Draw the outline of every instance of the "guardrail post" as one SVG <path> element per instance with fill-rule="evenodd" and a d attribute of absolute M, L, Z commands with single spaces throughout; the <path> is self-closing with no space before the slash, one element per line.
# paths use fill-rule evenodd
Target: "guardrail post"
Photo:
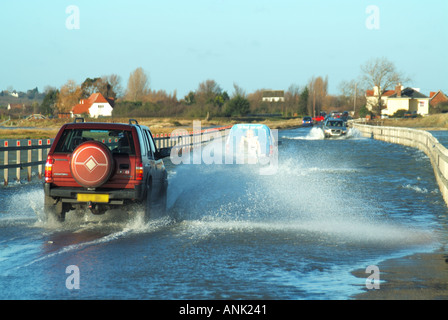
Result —
<path fill-rule="evenodd" d="M 29 166 L 27 168 L 27 177 L 28 181 L 31 181 L 32 172 L 32 168 L 33 167 Z M 32 149 L 29 149 L 28 152 L 28 163 L 31 163 L 32 161 Z M 28 146 L 31 147 L 32 143 L 32 141 L 30 140 L 28 140 Z"/>
<path fill-rule="evenodd" d="M 8 185 L 8 181 L 9 169 L 6 167 L 4 169 L 4 186 L 6 186 Z M 4 165 L 7 166 L 9 163 L 9 151 L 5 150 L 7 151 L 4 151 Z M 4 147 L 7 148 L 8 146 L 8 141 L 4 141 Z"/>
<path fill-rule="evenodd" d="M 43 149 L 38 149 L 38 160 L 40 163 L 43 159 Z M 42 177 L 42 164 L 39 164 L 38 167 L 38 176 L 40 180 Z M 38 145 L 41 146 L 42 146 L 42 140 L 38 140 Z"/>
<path fill-rule="evenodd" d="M 19 148 L 16 152 L 16 163 L 18 166 L 21 162 L 21 152 Z M 21 169 L 19 165 L 16 169 L 16 179 L 19 183 L 20 181 L 20 171 Z M 17 141 L 16 144 L 17 147 L 20 147 L 20 141 Z"/>

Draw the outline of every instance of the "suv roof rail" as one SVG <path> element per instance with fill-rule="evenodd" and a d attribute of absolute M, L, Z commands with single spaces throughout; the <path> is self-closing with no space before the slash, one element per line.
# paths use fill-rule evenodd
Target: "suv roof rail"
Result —
<path fill-rule="evenodd" d="M 134 121 L 134 124 L 138 125 L 138 121 L 135 119 L 129 119 L 129 124 L 133 124 Z"/>
<path fill-rule="evenodd" d="M 74 123 L 81 122 L 85 122 L 84 118 L 80 117 L 76 117 L 73 122 Z M 76 121 L 79 120 L 81 121 Z"/>

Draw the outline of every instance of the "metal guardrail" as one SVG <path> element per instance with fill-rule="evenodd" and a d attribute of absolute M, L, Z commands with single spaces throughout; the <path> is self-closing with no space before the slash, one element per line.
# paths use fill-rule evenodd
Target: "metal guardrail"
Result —
<path fill-rule="evenodd" d="M 361 132 L 363 136 L 391 143 L 399 144 L 410 147 L 416 148 L 425 153 L 428 157 L 434 170 L 435 176 L 440 190 L 446 204 L 448 205 L 448 149 L 443 146 L 431 133 L 427 131 L 403 127 L 388 127 L 374 126 L 359 124 L 355 124 L 355 128 Z"/>
<path fill-rule="evenodd" d="M 55 139 L 39 139 L 17 140 L 10 139 L 1 141 L 0 150 L 0 174 L 3 173 L 4 186 L 9 185 L 9 179 L 12 178 L 16 181 L 21 181 L 23 178 L 29 181 L 32 181 L 32 168 L 37 166 L 37 175 L 40 180 L 42 177 L 45 163 L 48 152 L 54 140 Z M 188 152 L 193 149 L 209 141 L 210 139 L 209 135 L 214 134 L 218 132 L 226 134 L 228 129 L 232 126 L 214 128 L 195 131 L 185 131 L 181 134 L 157 134 L 153 136 L 158 149 L 165 148 L 171 148 L 175 146 L 181 148 L 184 152 Z M 10 178 L 10 170 L 15 170 L 15 175 Z M 26 168 L 26 173 L 22 170 Z"/>
<path fill-rule="evenodd" d="M 43 167 L 49 149 L 54 139 L 41 139 L 37 140 L 15 140 L 17 141 L 7 140 L 3 141 L 3 145 L 0 149 L 0 173 L 3 169 L 3 178 L 5 187 L 9 182 L 9 169 L 16 169 L 16 180 L 20 181 L 22 176 L 21 171 L 23 168 L 27 168 L 26 172 L 27 180 L 31 182 L 32 172 L 32 167 L 37 166 L 38 168 L 38 175 L 39 179 L 42 177 Z M 37 158 L 34 154 L 37 153 Z"/>
<path fill-rule="evenodd" d="M 177 133 L 176 130 L 171 134 L 155 134 L 154 137 L 155 142 L 158 149 L 163 148 L 171 148 L 175 146 L 185 148 L 193 148 L 207 142 L 211 139 L 208 137 L 218 132 L 223 133 L 223 131 L 225 136 L 228 130 L 233 126 L 227 126 L 223 127 L 211 128 L 201 130 L 189 131 L 185 131 L 179 130 L 183 133 Z"/>
<path fill-rule="evenodd" d="M 8 119 L 0 123 L 0 126 L 2 126 L 7 123 L 11 120 L 11 118 L 9 115 Z"/>

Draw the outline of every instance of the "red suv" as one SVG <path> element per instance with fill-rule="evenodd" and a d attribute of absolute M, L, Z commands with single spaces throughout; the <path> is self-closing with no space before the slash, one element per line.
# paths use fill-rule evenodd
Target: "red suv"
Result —
<path fill-rule="evenodd" d="M 45 174 L 44 191 L 45 195 L 44 208 L 47 218 L 51 216 L 63 222 L 68 211 L 75 209 L 79 212 L 84 212 L 88 208 L 94 214 L 102 214 L 113 207 L 127 205 L 133 203 L 142 204 L 145 209 L 145 218 L 149 218 L 156 209 L 164 211 L 166 207 L 167 187 L 168 187 L 167 172 L 162 159 L 169 156 L 169 148 L 157 150 L 152 134 L 148 128 L 140 125 L 136 120 L 130 119 L 128 124 L 84 122 L 83 118 L 78 118 L 72 123 L 66 124 L 61 127 L 49 151 L 45 167 Z"/>

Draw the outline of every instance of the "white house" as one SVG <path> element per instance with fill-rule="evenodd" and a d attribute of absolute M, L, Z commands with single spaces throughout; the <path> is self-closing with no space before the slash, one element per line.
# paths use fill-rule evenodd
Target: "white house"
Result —
<path fill-rule="evenodd" d="M 79 104 L 75 105 L 72 109 L 71 113 L 71 117 L 81 116 L 87 114 L 93 118 L 104 117 L 108 117 L 112 116 L 113 107 L 112 105 L 112 101 L 107 99 L 100 93 L 94 93 L 87 99 L 81 99 Z"/>
<path fill-rule="evenodd" d="M 369 111 L 373 111 L 377 105 L 378 104 L 379 90 L 378 86 L 374 86 L 373 90 L 367 90 L 366 93 L 366 106 Z M 393 90 L 384 90 L 386 91 L 382 92 L 381 99 L 382 104 L 384 107 L 387 103 L 388 97 L 394 94 L 396 92 Z"/>
<path fill-rule="evenodd" d="M 267 91 L 263 91 L 262 96 L 262 101 L 271 102 L 284 102 L 284 91 L 280 90 L 273 90 L 275 91 L 269 90 L 265 90 Z"/>
<path fill-rule="evenodd" d="M 383 108 L 380 114 L 391 116 L 399 110 L 405 110 L 409 112 L 414 112 L 421 115 L 427 115 L 429 112 L 429 104 L 430 98 L 421 93 L 419 89 L 409 87 L 405 88 L 398 84 L 394 90 L 387 90 L 382 95 L 382 100 Z M 378 98 L 378 89 L 376 86 L 373 90 L 366 91 L 367 108 L 372 111 L 373 106 L 377 104 Z"/>

